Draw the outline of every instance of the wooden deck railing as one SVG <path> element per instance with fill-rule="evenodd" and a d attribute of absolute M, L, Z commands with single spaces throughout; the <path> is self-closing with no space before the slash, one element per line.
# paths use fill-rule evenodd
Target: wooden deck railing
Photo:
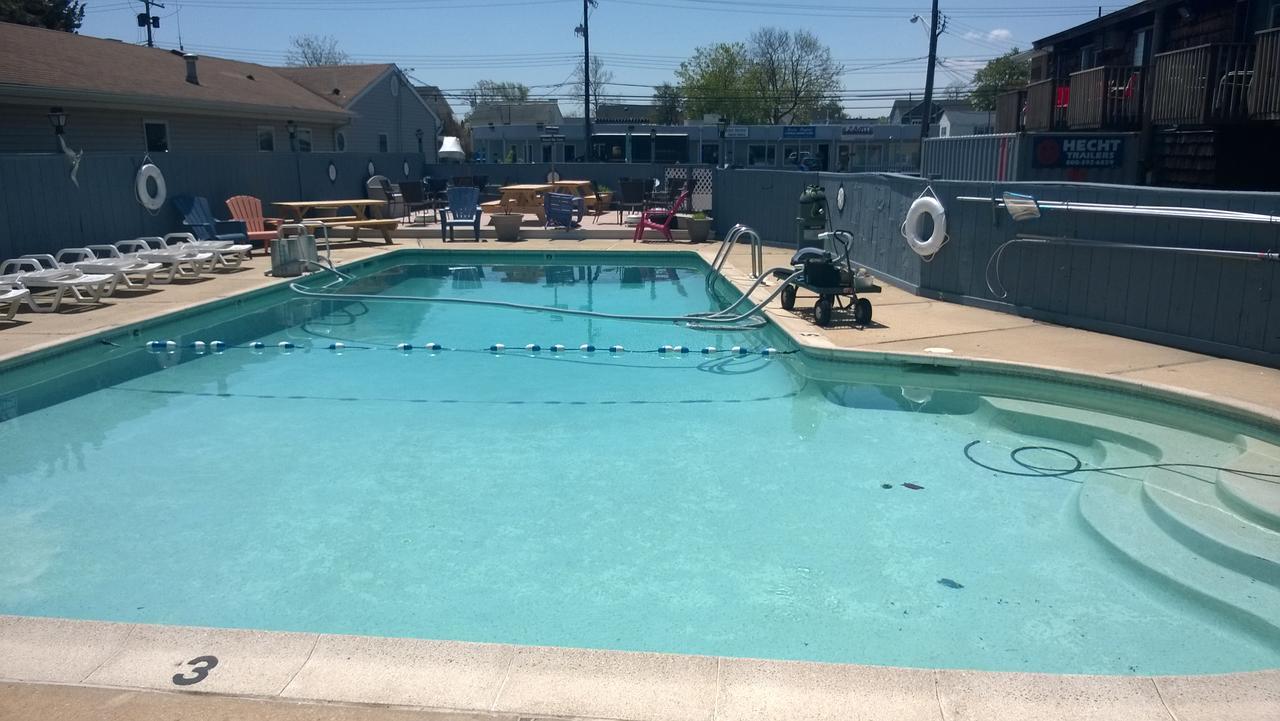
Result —
<path fill-rule="evenodd" d="M 1026 92 L 1026 107 L 1024 119 L 1025 129 L 1029 131 L 1050 130 L 1059 127 L 1063 113 L 1058 101 L 1059 89 L 1055 80 L 1049 79 L 1028 85 Z"/>
<path fill-rule="evenodd" d="M 1133 66 L 1101 66 L 1071 74 L 1070 79 L 1069 103 L 1066 116 L 1068 126 L 1072 129 L 1127 129 L 1138 126 L 1141 121 L 1142 79 L 1141 68 Z"/>
<path fill-rule="evenodd" d="M 996 99 L 995 128 L 995 133 L 1003 133 L 1020 132 L 1023 128 L 1023 110 L 1026 99 L 1026 90 L 1015 90 L 998 95 Z"/>
<path fill-rule="evenodd" d="M 1199 125 L 1247 119 L 1248 96 L 1253 76 L 1253 46 L 1241 43 L 1207 44 L 1155 55 L 1152 62 L 1151 103 L 1151 118 L 1153 123 Z"/>
<path fill-rule="evenodd" d="M 1252 81 L 1249 88 L 1248 107 L 1250 117 L 1256 119 L 1271 120 L 1280 119 L 1280 27 L 1257 32 Z"/>

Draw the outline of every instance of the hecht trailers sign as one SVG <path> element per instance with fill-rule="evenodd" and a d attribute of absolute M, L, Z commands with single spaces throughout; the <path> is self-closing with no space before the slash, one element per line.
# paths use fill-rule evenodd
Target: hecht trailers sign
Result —
<path fill-rule="evenodd" d="M 1118 167 L 1122 164 L 1125 138 L 1110 136 L 1083 137 L 1079 136 L 1042 136 L 1036 138 L 1034 147 L 1033 168 L 1053 168 Z"/>

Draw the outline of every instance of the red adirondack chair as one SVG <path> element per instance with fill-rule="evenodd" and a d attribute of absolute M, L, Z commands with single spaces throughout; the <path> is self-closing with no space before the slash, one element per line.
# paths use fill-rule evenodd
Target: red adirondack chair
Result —
<path fill-rule="evenodd" d="M 661 232 L 667 241 L 674 241 L 670 228 L 676 216 L 677 210 L 684 205 L 689 196 L 689 191 L 685 190 L 678 196 L 670 209 L 649 209 L 642 212 L 633 235 L 633 242 L 642 240 L 645 229 L 652 229 Z"/>
<path fill-rule="evenodd" d="M 263 218 L 262 202 L 256 197 L 244 195 L 238 195 L 225 200 L 232 219 L 243 221 L 247 227 L 248 240 L 262 242 L 265 250 L 269 253 L 271 241 L 277 237 L 277 230 L 284 221 L 278 218 Z"/>

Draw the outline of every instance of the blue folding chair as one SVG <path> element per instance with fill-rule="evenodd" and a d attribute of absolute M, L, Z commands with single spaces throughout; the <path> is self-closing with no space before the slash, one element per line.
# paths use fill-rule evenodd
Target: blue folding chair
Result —
<path fill-rule="evenodd" d="M 544 200 L 545 228 L 556 226 L 571 230 L 579 227 L 585 211 L 584 199 L 576 195 L 559 193 L 544 193 Z"/>
<path fill-rule="evenodd" d="M 472 187 L 460 187 L 456 186 L 448 189 L 447 194 L 448 206 L 440 210 L 440 216 L 442 227 L 442 241 L 447 242 L 454 239 L 454 228 L 460 226 L 471 226 L 474 232 L 476 241 L 480 241 L 480 227 L 482 211 L 479 205 L 479 189 Z"/>
<path fill-rule="evenodd" d="M 229 241 L 237 243 L 247 243 L 249 238 L 246 222 L 238 220 L 216 220 L 206 198 L 198 196 L 176 195 L 172 201 L 174 206 L 183 217 L 183 224 L 189 228 L 192 234 L 197 240 L 212 241 Z"/>

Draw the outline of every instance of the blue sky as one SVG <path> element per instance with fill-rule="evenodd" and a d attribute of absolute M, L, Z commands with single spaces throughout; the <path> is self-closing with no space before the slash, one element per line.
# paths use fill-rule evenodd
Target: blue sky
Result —
<path fill-rule="evenodd" d="M 179 31 L 186 51 L 276 65 L 282 63 L 289 36 L 302 33 L 332 34 L 355 62 L 395 62 L 419 80 L 450 90 L 465 88 L 482 79 L 521 81 L 532 88 L 533 95 L 566 96 L 568 76 L 581 60 L 582 42 L 573 32 L 581 20 L 582 0 L 167 0 L 156 39 L 160 47 L 178 47 Z M 846 111 L 853 115 L 880 115 L 892 104 L 882 96 L 923 89 L 928 35 L 922 24 L 908 22 L 913 14 L 929 15 L 927 0 L 871 0 L 825 3 L 815 0 L 601 0 L 591 16 L 591 47 L 615 77 L 607 92 L 619 95 L 646 95 L 648 86 L 671 79 L 678 63 L 700 45 L 745 39 L 753 29 L 767 25 L 812 31 L 828 44 L 847 70 L 843 79 Z M 991 56 L 1097 16 L 1099 6 L 1071 0 L 1055 4 L 1002 0 L 941 0 L 941 10 L 950 20 L 939 44 L 938 88 L 966 79 Z M 140 0 L 89 0 L 82 33 L 139 43 L 146 37 L 134 18 L 143 9 Z M 455 110 L 465 114 L 467 107 L 455 99 Z M 563 110 L 573 110 L 572 101 L 561 100 Z M 1105 13 L 1124 4 L 1102 5 Z"/>

